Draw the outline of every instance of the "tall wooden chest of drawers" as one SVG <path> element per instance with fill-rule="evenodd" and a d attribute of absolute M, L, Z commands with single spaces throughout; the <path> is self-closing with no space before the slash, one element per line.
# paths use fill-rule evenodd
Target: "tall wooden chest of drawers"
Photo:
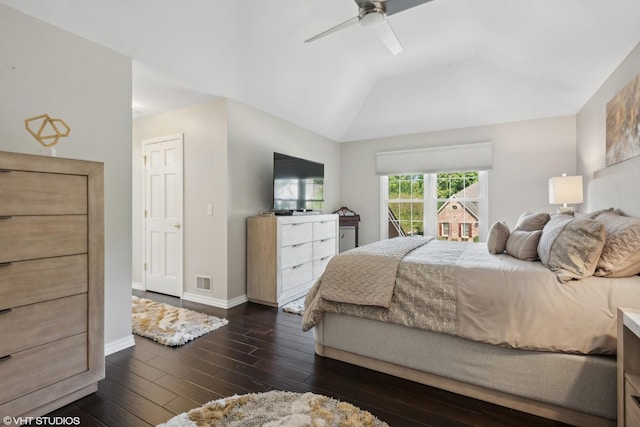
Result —
<path fill-rule="evenodd" d="M 272 306 L 279 307 L 306 294 L 315 281 L 323 272 L 330 259 L 338 253 L 338 215 L 332 214 L 319 215 L 269 216 L 269 215 L 249 217 L 247 225 L 247 296 L 250 301 Z"/>
<path fill-rule="evenodd" d="M 4 152 L 0 153 L 0 415 L 14 417 L 36 416 L 43 415 L 97 390 L 97 382 L 104 377 L 104 258 L 103 163 Z"/>

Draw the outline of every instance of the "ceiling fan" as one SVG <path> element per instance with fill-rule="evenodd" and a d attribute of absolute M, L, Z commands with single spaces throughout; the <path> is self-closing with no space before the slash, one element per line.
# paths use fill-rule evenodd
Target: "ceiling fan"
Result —
<path fill-rule="evenodd" d="M 378 36 L 390 51 L 394 55 L 402 51 L 402 47 L 393 29 L 387 19 L 388 16 L 395 14 L 433 0 L 382 0 L 378 1 L 364 0 L 354 0 L 359 8 L 358 15 L 306 40 L 305 43 L 309 43 L 340 30 L 351 26 L 357 23 L 364 27 L 370 27 L 374 29 Z"/>

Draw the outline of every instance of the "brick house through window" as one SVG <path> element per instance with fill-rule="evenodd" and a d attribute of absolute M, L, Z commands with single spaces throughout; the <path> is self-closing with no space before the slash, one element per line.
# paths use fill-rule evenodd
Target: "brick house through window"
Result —
<path fill-rule="evenodd" d="M 478 221 L 479 215 L 478 202 L 469 199 L 477 199 L 479 187 L 477 182 L 468 186 L 462 191 L 451 196 L 437 211 L 438 238 L 443 240 L 464 241 L 473 241 L 475 237 L 479 237 L 479 226 Z"/>

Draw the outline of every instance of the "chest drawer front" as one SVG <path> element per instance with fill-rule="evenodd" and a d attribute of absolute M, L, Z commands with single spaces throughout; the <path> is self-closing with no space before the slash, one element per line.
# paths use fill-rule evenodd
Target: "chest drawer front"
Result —
<path fill-rule="evenodd" d="M 312 250 L 313 246 L 311 242 L 284 247 L 281 250 L 281 268 L 287 268 L 311 261 L 312 259 Z"/>
<path fill-rule="evenodd" d="M 323 258 L 317 259 L 313 261 L 313 278 L 314 280 L 320 277 L 325 270 L 327 265 L 331 259 L 332 257 L 333 256 L 328 256 Z"/>
<path fill-rule="evenodd" d="M 71 215 L 69 216 L 16 216 L 6 219 L 0 219 L 0 259 L 0 263 L 40 258 L 78 254 L 87 252 L 87 217 L 83 215 Z"/>
<path fill-rule="evenodd" d="M 15 171 L 8 172 L 0 172 L 0 215 L 44 215 L 67 214 L 87 214 L 87 176 Z"/>
<path fill-rule="evenodd" d="M 312 262 L 307 263 L 298 265 L 290 268 L 284 269 L 281 271 L 282 277 L 282 293 L 297 286 L 312 280 Z"/>
<path fill-rule="evenodd" d="M 8 265 L 0 266 L 0 310 L 68 296 L 87 292 L 87 255 L 75 255 L 71 256 L 40 259 L 12 263 Z"/>
<path fill-rule="evenodd" d="M 318 240 L 313 242 L 313 256 L 314 260 L 332 256 L 336 254 L 336 238 L 326 238 L 328 239 Z"/>
<path fill-rule="evenodd" d="M 0 357 L 15 353 L 69 336 L 87 331 L 86 319 L 87 313 L 87 294 L 81 294 L 68 297 L 35 304 L 31 304 L 0 313 L 0 328 L 3 332 L 3 338 L 0 342 Z"/>
<path fill-rule="evenodd" d="M 296 223 L 292 224 L 283 224 L 281 228 L 281 247 L 290 246 L 297 244 L 309 242 L 312 240 L 312 227 L 311 223 Z"/>
<path fill-rule="evenodd" d="M 336 221 L 332 220 L 325 221 L 313 222 L 313 240 L 318 240 L 330 238 L 336 238 Z"/>
<path fill-rule="evenodd" d="M 6 359 L 0 361 L 0 378 L 2 378 L 2 387 L 0 387 L 0 402 L 6 402 L 69 377 L 87 370 L 87 333 L 77 335 L 17 353 Z"/>

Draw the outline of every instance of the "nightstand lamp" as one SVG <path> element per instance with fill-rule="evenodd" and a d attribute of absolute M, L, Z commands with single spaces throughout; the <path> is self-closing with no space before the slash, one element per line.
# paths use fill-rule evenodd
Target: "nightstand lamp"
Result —
<path fill-rule="evenodd" d="M 583 189 L 582 176 L 567 176 L 566 174 L 562 174 L 562 176 L 549 178 L 549 204 L 562 204 L 563 206 L 558 208 L 558 213 L 570 213 L 574 211 L 573 207 L 566 206 L 569 204 L 578 204 L 583 202 Z"/>

